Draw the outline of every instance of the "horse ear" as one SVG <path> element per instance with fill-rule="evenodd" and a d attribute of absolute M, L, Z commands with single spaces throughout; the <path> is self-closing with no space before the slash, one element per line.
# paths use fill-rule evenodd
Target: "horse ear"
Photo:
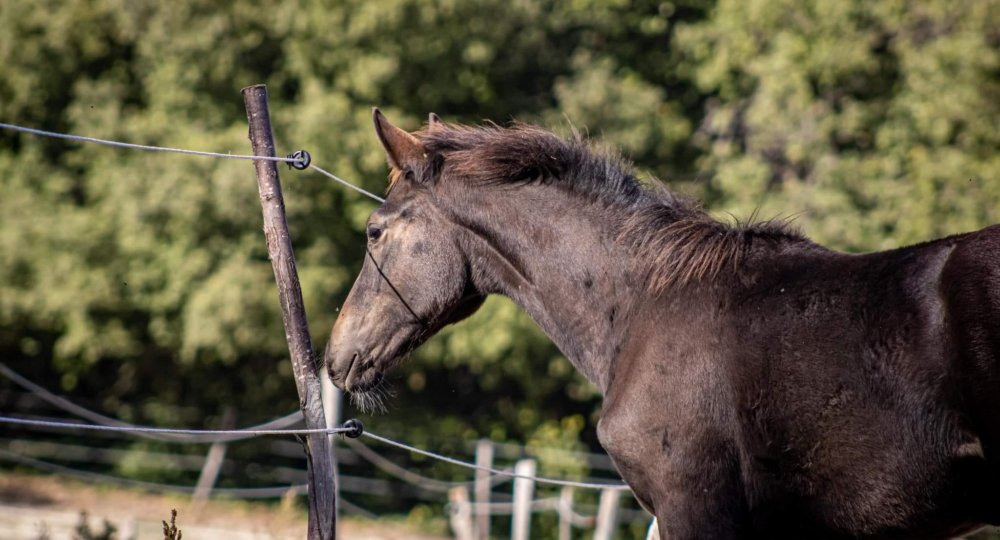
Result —
<path fill-rule="evenodd" d="M 426 151 L 422 143 L 410 134 L 403 130 L 390 124 L 376 106 L 373 110 L 373 122 L 378 139 L 386 153 L 388 163 L 394 170 L 403 170 L 408 166 L 413 167 L 425 160 L 426 156 Z"/>
<path fill-rule="evenodd" d="M 440 129 L 444 127 L 443 123 L 438 115 L 432 112 L 429 115 L 428 125 L 430 130 L 436 130 Z"/>

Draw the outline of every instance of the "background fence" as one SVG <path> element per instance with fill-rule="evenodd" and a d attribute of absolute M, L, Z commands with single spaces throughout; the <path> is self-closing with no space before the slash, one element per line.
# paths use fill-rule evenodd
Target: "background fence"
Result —
<path fill-rule="evenodd" d="M 300 443 L 279 439 L 250 439 L 232 435 L 230 440 L 211 443 L 205 453 L 140 450 L 114 445 L 137 434 L 120 431 L 97 431 L 84 433 L 67 426 L 6 424 L 0 438 L 0 458 L 11 463 L 86 480 L 151 491 L 190 494 L 195 501 L 214 497 L 258 499 L 305 495 L 306 489 L 305 457 Z M 346 471 L 366 471 L 370 475 L 339 474 L 338 487 L 341 493 L 371 497 L 403 498 L 441 503 L 457 539 L 470 540 L 489 537 L 495 516 L 510 516 L 511 539 L 528 540 L 532 512 L 554 512 L 558 514 L 560 539 L 570 539 L 571 528 L 595 528 L 594 539 L 610 539 L 621 522 L 650 522 L 648 513 L 620 505 L 621 489 L 603 489 L 598 504 L 574 502 L 575 488 L 565 486 L 551 496 L 537 497 L 534 479 L 514 478 L 512 493 L 497 490 L 513 479 L 479 470 L 469 481 L 447 481 L 418 474 L 386 457 L 362 441 L 334 436 L 337 463 Z M 27 391 L 2 386 L 2 402 L 12 404 L 15 418 L 65 424 L 80 422 L 64 415 L 69 412 L 110 423 L 107 418 L 71 403 L 28 381 L 0 363 L 0 373 Z M 462 441 L 461 450 L 474 456 L 477 466 L 489 468 L 514 462 L 513 473 L 534 478 L 537 464 L 524 446 L 483 441 Z M 141 476 L 166 471 L 198 472 L 198 482 L 191 486 L 137 480 L 94 471 L 133 463 L 132 472 Z M 259 487 L 216 487 L 217 479 L 231 475 L 242 470 L 247 477 L 267 478 L 283 485 Z M 568 458 L 585 461 L 593 470 L 607 472 L 615 470 L 607 455 L 566 452 Z M 253 444 L 260 451 L 252 462 L 226 457 L 228 445 Z M 340 495 L 339 508 L 348 513 L 372 519 L 377 516 Z M 292 415 L 261 425 L 294 429 L 301 419 Z M 205 437 L 192 436 L 193 440 L 173 440 L 167 443 L 206 446 Z M 233 411 L 223 423 L 235 424 Z M 273 457 L 285 461 L 284 465 L 273 465 Z M 584 478 L 588 482 L 607 482 L 599 478 Z"/>

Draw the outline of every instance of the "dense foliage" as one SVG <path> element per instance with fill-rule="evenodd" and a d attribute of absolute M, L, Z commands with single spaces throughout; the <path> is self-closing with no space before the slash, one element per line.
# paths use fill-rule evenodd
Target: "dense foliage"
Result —
<path fill-rule="evenodd" d="M 704 200 L 722 216 L 791 214 L 813 239 L 835 248 L 857 251 L 889 248 L 1000 222 L 1000 0 L 674 0 L 344 0 L 338 1 L 210 0 L 0 0 L 0 122 L 119 140 L 220 152 L 249 153 L 240 87 L 266 82 L 280 153 L 307 148 L 318 165 L 379 192 L 388 172 L 370 126 L 370 106 L 378 105 L 399 125 L 415 129 L 431 110 L 451 122 L 521 119 L 565 131 L 572 125 L 630 154 L 645 172 Z M 297 406 L 271 271 L 263 242 L 253 169 L 250 163 L 114 149 L 0 131 L 0 357 L 35 380 L 84 404 L 130 422 L 213 427 L 227 404 L 239 408 L 241 425 L 287 413 Z M 438 450 L 479 436 L 567 448 L 594 447 L 600 398 L 528 319 L 506 300 L 491 300 L 479 314 L 428 343 L 397 376 L 390 414 L 368 421 L 382 433 Z M 316 174 L 282 171 L 285 194 L 315 345 L 320 349 L 362 260 L 364 221 L 375 205 Z"/>

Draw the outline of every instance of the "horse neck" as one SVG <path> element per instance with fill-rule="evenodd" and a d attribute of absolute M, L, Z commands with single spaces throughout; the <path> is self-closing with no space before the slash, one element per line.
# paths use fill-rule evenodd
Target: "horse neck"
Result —
<path fill-rule="evenodd" d="M 616 240 L 624 218 L 615 208 L 590 201 L 582 201 L 564 191 L 538 185 L 485 189 L 480 197 L 465 198 L 452 212 L 462 232 L 462 241 L 469 256 L 474 282 L 483 293 L 505 295 L 528 313 L 568 358 L 572 364 L 603 392 L 607 389 L 611 367 L 627 335 L 638 284 L 630 272 L 629 256 Z"/>

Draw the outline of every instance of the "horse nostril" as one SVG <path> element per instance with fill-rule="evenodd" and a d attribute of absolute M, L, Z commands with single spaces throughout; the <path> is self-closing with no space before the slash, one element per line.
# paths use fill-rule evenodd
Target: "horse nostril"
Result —
<path fill-rule="evenodd" d="M 355 362 L 358 357 L 358 353 L 354 353 L 346 366 L 343 364 L 343 360 L 336 361 L 332 358 L 328 358 L 328 369 L 331 381 L 339 386 L 345 382 L 350 374 Z"/>
<path fill-rule="evenodd" d="M 347 368 L 344 372 L 344 376 L 345 378 L 350 374 L 353 367 L 359 355 L 359 353 L 355 352 L 352 356 L 351 360 L 347 367 Z"/>

